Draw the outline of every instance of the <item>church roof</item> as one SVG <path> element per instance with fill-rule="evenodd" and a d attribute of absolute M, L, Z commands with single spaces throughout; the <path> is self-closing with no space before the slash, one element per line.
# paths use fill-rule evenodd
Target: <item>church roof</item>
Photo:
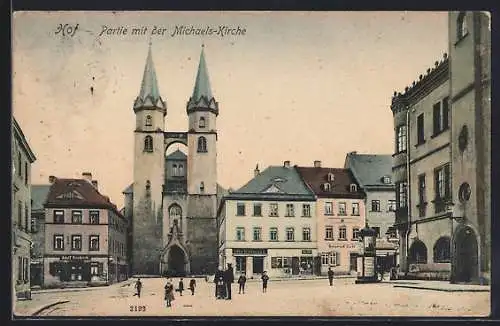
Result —
<path fill-rule="evenodd" d="M 205 59 L 204 49 L 203 47 L 200 56 L 199 64 L 194 89 L 192 95 L 192 100 L 196 102 L 200 100 L 203 95 L 207 101 L 210 101 L 213 97 L 210 84 L 207 67 Z"/>
<path fill-rule="evenodd" d="M 180 150 L 176 150 L 176 151 L 170 154 L 165 158 L 168 160 L 185 160 L 187 159 L 187 155 L 181 151 Z"/>
<path fill-rule="evenodd" d="M 134 104 L 134 108 L 145 106 L 157 106 L 161 108 L 165 108 L 165 104 L 161 98 L 159 91 L 156 73 L 154 65 L 152 55 L 151 46 L 150 44 L 148 51 L 141 87 L 140 92 Z"/>
<path fill-rule="evenodd" d="M 394 188 L 394 183 L 392 180 L 392 155 L 388 154 L 387 155 L 377 154 L 358 154 L 355 152 L 347 153 L 345 167 L 350 168 L 353 174 L 358 181 L 361 187 L 366 188 L 387 188 L 389 189 Z M 384 183 L 384 176 L 390 177 L 390 183 Z"/>

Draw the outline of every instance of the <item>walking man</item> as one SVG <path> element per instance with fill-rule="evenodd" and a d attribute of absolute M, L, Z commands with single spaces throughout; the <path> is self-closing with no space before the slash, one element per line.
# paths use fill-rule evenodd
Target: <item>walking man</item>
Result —
<path fill-rule="evenodd" d="M 232 283 L 234 283 L 234 274 L 232 266 L 229 262 L 227 265 L 228 266 L 226 271 L 224 273 L 224 281 L 226 288 L 226 298 L 227 300 L 231 300 L 232 299 L 231 295 L 231 291 Z"/>
<path fill-rule="evenodd" d="M 134 296 L 138 296 L 140 298 L 141 291 L 142 287 L 142 283 L 141 281 L 139 277 L 135 284 L 136 294 L 135 292 Z"/>
<path fill-rule="evenodd" d="M 241 292 L 245 293 L 245 288 L 246 278 L 245 273 L 242 273 L 239 278 L 238 280 L 239 288 L 239 294 L 241 294 Z"/>
<path fill-rule="evenodd" d="M 269 278 L 266 271 L 264 271 L 262 277 L 261 277 L 263 284 L 262 282 L 263 288 L 263 293 L 266 293 L 267 291 L 267 286 Z"/>
<path fill-rule="evenodd" d="M 192 295 L 194 295 L 196 285 L 196 281 L 193 277 L 190 281 L 189 285 L 189 289 L 191 290 Z"/>
<path fill-rule="evenodd" d="M 183 280 L 181 277 L 178 285 L 178 290 L 180 294 L 181 297 L 182 295 L 183 290 L 184 292 L 184 285 Z"/>
<path fill-rule="evenodd" d="M 331 269 L 331 267 L 329 267 L 328 271 L 328 275 L 329 285 L 332 286 L 333 286 L 333 283 L 334 273 Z"/>

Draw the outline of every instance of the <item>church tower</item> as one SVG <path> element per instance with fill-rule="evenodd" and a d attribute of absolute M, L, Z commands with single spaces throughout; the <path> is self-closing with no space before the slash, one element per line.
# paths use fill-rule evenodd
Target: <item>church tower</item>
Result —
<path fill-rule="evenodd" d="M 134 103 L 133 109 L 136 117 L 136 124 L 134 132 L 134 172 L 133 195 L 133 209 L 132 272 L 136 274 L 158 274 L 158 256 L 161 245 L 162 209 L 162 191 L 164 180 L 164 166 L 165 162 L 164 145 L 164 125 L 167 112 L 166 104 L 159 94 L 158 84 L 150 44 L 146 61 L 140 92 Z"/>
<path fill-rule="evenodd" d="M 202 49 L 193 92 L 187 104 L 188 123 L 187 144 L 188 142 L 187 181 L 188 202 L 187 209 L 187 231 L 191 256 L 191 272 L 201 272 L 205 269 L 214 270 L 217 259 L 217 238 L 216 223 L 217 187 L 217 129 L 216 122 L 219 111 L 218 104 L 212 94 L 203 46 Z"/>

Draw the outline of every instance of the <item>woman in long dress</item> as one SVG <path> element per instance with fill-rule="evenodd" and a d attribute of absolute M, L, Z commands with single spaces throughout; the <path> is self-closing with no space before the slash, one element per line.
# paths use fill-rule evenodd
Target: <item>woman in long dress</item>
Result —
<path fill-rule="evenodd" d="M 169 278 L 165 286 L 165 295 L 166 307 L 171 307 L 171 302 L 175 299 L 174 294 L 174 287 Z"/>

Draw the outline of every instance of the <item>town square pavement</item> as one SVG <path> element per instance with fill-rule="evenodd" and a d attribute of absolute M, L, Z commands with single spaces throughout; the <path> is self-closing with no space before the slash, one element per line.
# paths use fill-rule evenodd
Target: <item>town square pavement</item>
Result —
<path fill-rule="evenodd" d="M 14 311 L 17 315 L 33 315 L 37 310 L 36 305 L 69 301 L 64 303 L 56 304 L 38 313 L 38 317 L 49 316 L 202 316 L 361 316 L 488 316 L 490 312 L 490 292 L 449 292 L 410 288 L 396 287 L 391 281 L 373 284 L 354 284 L 354 278 L 336 279 L 332 288 L 325 279 L 311 280 L 269 281 L 268 292 L 262 293 L 260 282 L 247 282 L 245 294 L 238 294 L 237 284 L 233 285 L 233 300 L 216 300 L 214 294 L 214 285 L 202 279 L 197 279 L 197 288 L 194 297 L 186 290 L 181 297 L 177 292 L 171 308 L 166 308 L 163 300 L 165 279 L 155 278 L 143 278 L 143 290 L 140 298 L 134 295 L 133 279 L 107 287 L 87 289 L 76 291 L 69 290 L 61 291 L 45 291 L 33 294 L 33 300 L 17 302 Z M 185 287 L 189 283 L 189 279 L 184 279 Z M 177 285 L 178 279 L 173 280 Z"/>

